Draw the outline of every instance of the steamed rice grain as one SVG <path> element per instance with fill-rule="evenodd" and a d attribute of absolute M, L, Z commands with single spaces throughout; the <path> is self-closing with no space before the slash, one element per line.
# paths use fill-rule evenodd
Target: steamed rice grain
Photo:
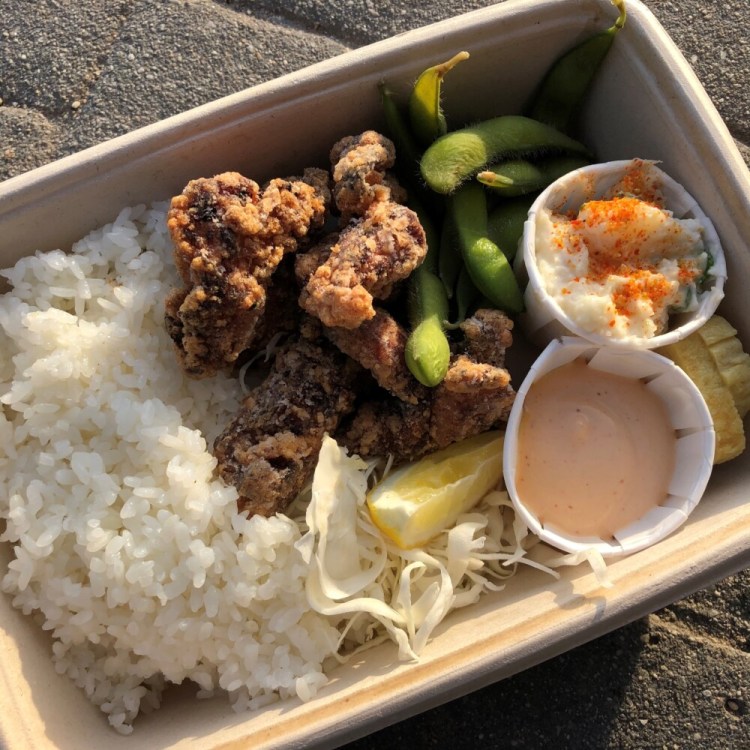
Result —
<path fill-rule="evenodd" d="M 0 299 L 0 337 L 5 355 L 0 364 L 0 441 L 0 513 L 7 523 L 3 539 L 15 553 L 1 586 L 24 613 L 39 613 L 53 638 L 52 652 L 57 672 L 67 674 L 107 715 L 115 729 L 127 734 L 137 713 L 155 708 L 167 682 L 195 681 L 204 697 L 223 688 L 237 709 L 260 706 L 278 698 L 296 695 L 308 700 L 325 681 L 322 662 L 335 650 L 339 633 L 326 619 L 310 610 L 305 594 L 306 567 L 294 545 L 301 535 L 297 524 L 285 517 L 247 519 L 236 511 L 236 491 L 214 478 L 215 460 L 207 448 L 243 398 L 238 381 L 222 376 L 195 382 L 182 375 L 163 325 L 163 298 L 178 281 L 170 260 L 171 247 L 165 224 L 166 205 L 125 209 L 114 222 L 78 241 L 70 255 L 59 251 L 35 254 L 2 273 L 14 289 Z"/>

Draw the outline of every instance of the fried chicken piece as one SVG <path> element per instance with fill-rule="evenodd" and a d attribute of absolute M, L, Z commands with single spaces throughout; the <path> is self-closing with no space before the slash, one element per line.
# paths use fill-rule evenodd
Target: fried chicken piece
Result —
<path fill-rule="evenodd" d="M 406 198 L 406 193 L 387 170 L 395 164 L 396 155 L 395 146 L 391 140 L 375 131 L 369 130 L 355 136 L 348 136 L 338 141 L 331 149 L 330 156 L 334 184 L 333 193 L 334 202 L 341 213 L 341 224 L 345 224 L 354 216 L 362 216 L 373 202 L 391 200 L 402 203 Z"/>
<path fill-rule="evenodd" d="M 364 322 L 356 330 L 334 327 L 324 328 L 324 334 L 342 351 L 372 373 L 377 383 L 383 388 L 404 402 L 415 404 L 424 399 L 427 391 L 414 377 L 407 367 L 405 356 L 407 333 L 390 314 L 379 308 L 372 319 Z"/>
<path fill-rule="evenodd" d="M 507 419 L 516 394 L 510 385 L 510 376 L 507 370 L 485 363 L 474 362 L 465 355 L 459 355 L 451 364 L 443 382 L 436 387 L 432 397 L 429 422 L 430 450 L 438 450 L 458 441 L 484 432 Z"/>
<path fill-rule="evenodd" d="M 294 279 L 294 257 L 286 256 L 279 265 L 270 280 L 266 288 L 266 298 L 264 312 L 258 321 L 252 343 L 253 349 L 257 352 L 262 350 L 276 337 L 280 334 L 291 334 L 298 328 L 300 319 L 303 314 L 297 303 L 298 294 Z"/>
<path fill-rule="evenodd" d="M 464 351 L 453 358 L 445 379 L 433 390 L 429 431 L 433 450 L 440 449 L 460 440 L 487 431 L 497 424 L 506 421 L 515 397 L 515 392 L 510 384 L 510 375 L 504 367 L 506 349 L 511 346 L 513 322 L 502 312 L 491 309 L 481 309 L 461 324 L 465 339 L 463 343 Z"/>
<path fill-rule="evenodd" d="M 300 305 L 309 313 L 316 316 L 326 325 L 353 329 L 375 316 L 372 298 L 385 299 L 390 295 L 398 281 L 405 279 L 424 259 L 427 249 L 424 231 L 417 216 L 411 209 L 391 201 L 371 203 L 362 219 L 353 221 L 340 234 L 338 242 L 332 247 L 329 257 L 311 275 L 300 296 Z"/>
<path fill-rule="evenodd" d="M 312 477 L 324 434 L 335 430 L 341 418 L 352 410 L 355 398 L 354 385 L 359 368 L 331 345 L 324 341 L 299 340 L 283 348 L 277 355 L 272 370 L 264 382 L 252 391 L 235 417 L 214 443 L 214 454 L 218 461 L 218 474 L 239 491 L 238 507 L 242 511 L 267 516 L 284 511 Z"/>
<path fill-rule="evenodd" d="M 174 260 L 186 288 L 174 291 L 168 296 L 165 313 L 167 329 L 176 346 L 179 359 L 186 372 L 195 377 L 208 376 L 229 365 L 251 344 L 266 305 L 266 290 L 272 275 L 285 253 L 291 252 L 323 225 L 330 197 L 327 174 L 321 170 L 305 170 L 304 178 L 274 179 L 261 191 L 257 183 L 234 172 L 191 181 L 182 193 L 172 200 L 167 223 L 174 245 Z"/>
<path fill-rule="evenodd" d="M 461 326 L 465 333 L 464 352 L 454 354 L 444 381 L 434 389 L 424 389 L 424 395 L 415 406 L 390 396 L 384 400 L 366 402 L 342 432 L 341 441 L 352 452 L 366 458 L 393 455 L 396 464 L 412 460 L 461 440 L 486 431 L 507 420 L 515 396 L 508 371 L 495 363 L 504 361 L 505 349 L 512 344 L 512 321 L 502 313 L 492 310 L 480 311 Z M 494 362 L 478 362 L 473 356 L 481 352 Z"/>
<path fill-rule="evenodd" d="M 311 277 L 315 272 L 329 257 L 333 248 L 338 243 L 339 233 L 333 232 L 324 237 L 322 241 L 305 251 L 295 254 L 295 275 L 297 283 L 300 289 L 305 287 Z"/>
<path fill-rule="evenodd" d="M 382 457 L 393 455 L 397 464 L 416 459 L 430 451 L 431 441 L 429 433 L 431 401 L 427 398 L 415 404 L 410 404 L 391 396 L 382 399 L 366 402 L 358 408 L 352 420 L 345 424 L 337 438 L 338 442 L 348 448 L 350 452 L 365 458 Z"/>
<path fill-rule="evenodd" d="M 505 363 L 505 353 L 512 343 L 512 332 L 513 324 L 509 317 L 503 312 L 495 309 L 478 309 L 473 316 L 465 320 L 459 325 L 465 337 L 465 346 L 466 352 L 474 361 L 491 364 L 497 367 L 503 367 Z"/>
<path fill-rule="evenodd" d="M 482 363 L 475 363 L 462 355 L 450 366 L 446 379 L 423 400 L 413 405 L 392 397 L 365 403 L 347 426 L 340 440 L 352 452 L 365 458 L 392 455 L 396 464 L 414 460 L 465 438 L 482 433 L 507 420 L 515 395 L 506 370 Z"/>

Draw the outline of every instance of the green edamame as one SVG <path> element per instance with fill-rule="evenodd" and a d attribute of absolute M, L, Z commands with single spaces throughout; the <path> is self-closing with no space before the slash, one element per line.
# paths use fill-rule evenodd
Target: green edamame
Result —
<path fill-rule="evenodd" d="M 437 276 L 439 236 L 425 204 L 428 198 L 435 194 L 424 191 L 417 176 L 417 167 L 421 152 L 400 111 L 392 92 L 384 81 L 379 86 L 387 128 L 397 150 L 399 174 L 409 191 L 408 203 L 417 214 L 425 232 L 427 244 L 427 253 L 423 262 L 412 274 L 409 281 L 409 315 L 412 329 L 407 340 L 405 357 L 408 368 L 419 382 L 429 387 L 437 386 L 444 378 L 450 362 L 450 347 L 444 328 L 448 315 L 448 301 L 443 283 Z"/>
<path fill-rule="evenodd" d="M 385 82 L 381 80 L 379 87 L 388 136 L 393 140 L 397 153 L 396 171 L 401 181 L 407 189 L 408 195 L 407 203 L 418 215 L 426 234 L 428 254 L 424 262 L 431 271 L 437 273 L 437 249 L 439 245 L 439 238 L 432 216 L 442 214 L 442 206 L 436 205 L 436 201 L 441 199 L 432 192 L 426 190 L 418 176 L 418 167 L 421 156 L 421 151 L 402 115 L 392 91 Z"/>
<path fill-rule="evenodd" d="M 513 260 L 517 252 L 519 242 L 523 234 L 524 224 L 527 218 L 529 210 L 537 194 L 527 194 L 519 197 L 502 201 L 489 213 L 487 227 L 488 237 L 500 248 L 509 260 Z"/>
<path fill-rule="evenodd" d="M 412 325 L 412 330 L 407 340 L 405 354 L 407 366 L 416 379 L 425 386 L 433 387 L 439 384 L 444 378 L 450 364 L 450 347 L 444 328 L 448 315 L 448 302 L 443 283 L 437 276 L 425 268 L 423 263 L 411 276 L 409 299 L 409 314 Z"/>
<path fill-rule="evenodd" d="M 508 160 L 477 174 L 478 181 L 490 188 L 497 194 L 506 197 L 515 197 L 543 189 L 556 180 L 566 174 L 590 163 L 587 159 L 575 156 L 550 157 L 535 163 L 527 160 L 519 159 Z"/>
<path fill-rule="evenodd" d="M 419 195 L 410 193 L 407 202 L 417 215 L 425 233 L 427 248 L 427 252 L 422 264 L 427 269 L 433 273 L 438 273 L 438 269 L 439 257 L 438 252 L 441 242 L 441 238 L 431 217 L 427 209 L 422 202 Z"/>
<path fill-rule="evenodd" d="M 393 92 L 383 80 L 378 84 L 387 132 L 396 148 L 398 171 L 410 189 L 419 184 L 418 167 L 421 158 L 422 152 L 400 111 Z"/>
<path fill-rule="evenodd" d="M 427 146 L 440 136 L 447 132 L 447 124 L 441 105 L 441 92 L 443 77 L 458 63 L 469 58 L 469 52 L 463 51 L 453 56 L 450 60 L 428 68 L 420 74 L 412 89 L 409 100 L 409 112 L 411 128 L 417 139 Z"/>
<path fill-rule="evenodd" d="M 451 197 L 450 206 L 457 231 L 465 266 L 477 289 L 490 300 L 495 307 L 510 313 L 520 312 L 523 308 L 523 297 L 512 268 L 506 256 L 496 244 L 489 239 L 487 229 L 487 208 L 485 192 L 481 184 L 473 181 L 464 185 Z"/>
<path fill-rule="evenodd" d="M 570 132 L 584 98 L 598 70 L 612 45 L 615 37 L 626 21 L 625 0 L 611 0 L 619 12 L 618 18 L 611 27 L 588 38 L 559 57 L 549 69 L 538 88 L 528 109 L 529 116 L 553 126 L 563 132 Z"/>
<path fill-rule="evenodd" d="M 480 298 L 481 294 L 472 280 L 465 265 L 461 269 L 456 286 L 456 306 L 457 314 L 456 325 L 460 325 L 467 317 L 470 309 L 475 305 Z"/>
<path fill-rule="evenodd" d="M 476 125 L 452 132 L 440 137 L 424 152 L 420 164 L 420 171 L 428 186 L 439 193 L 448 194 L 454 191 L 463 181 L 479 172 L 487 165 L 500 160 L 511 153 L 515 155 L 549 149 L 587 154 L 587 147 L 547 125 L 527 117 L 507 115 L 480 122 Z"/>
<path fill-rule="evenodd" d="M 437 386 L 443 379 L 448 369 L 450 358 L 450 347 L 444 329 L 444 324 L 448 316 L 448 300 L 444 284 L 437 275 L 439 238 L 432 220 L 418 201 L 410 200 L 413 209 L 417 214 L 425 232 L 427 243 L 427 253 L 423 262 L 411 275 L 409 283 L 409 314 L 412 330 L 407 340 L 405 357 L 408 368 L 420 383 L 429 387 Z"/>
<path fill-rule="evenodd" d="M 438 273 L 444 284 L 448 299 L 453 297 L 460 271 L 463 264 L 458 246 L 457 234 L 451 214 L 447 213 L 444 218 L 440 238 L 438 261 Z"/>

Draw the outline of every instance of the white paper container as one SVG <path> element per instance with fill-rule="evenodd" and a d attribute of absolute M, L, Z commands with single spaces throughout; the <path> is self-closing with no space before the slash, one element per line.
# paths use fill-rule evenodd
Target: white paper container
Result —
<path fill-rule="evenodd" d="M 681 369 L 667 358 L 647 350 L 628 351 L 596 345 L 576 337 L 564 337 L 550 343 L 530 369 L 519 389 L 508 421 L 504 449 L 504 480 L 516 510 L 530 529 L 544 541 L 564 551 L 571 552 L 594 549 L 606 557 L 622 556 L 646 548 L 672 533 L 684 523 L 700 501 L 711 474 L 715 443 L 714 431 L 711 416 L 701 393 Z M 615 531 L 613 540 L 591 537 L 571 536 L 552 523 L 542 523 L 537 516 L 525 503 L 516 486 L 516 472 L 518 456 L 518 433 L 522 422 L 526 395 L 535 382 L 548 373 L 579 358 L 583 359 L 591 369 L 645 381 L 647 388 L 664 403 L 677 439 L 675 469 L 665 501 L 638 520 Z"/>
<path fill-rule="evenodd" d="M 568 315 L 547 291 L 536 262 L 537 222 L 541 212 L 546 209 L 556 213 L 576 212 L 584 202 L 601 197 L 619 181 L 634 166 L 634 158 L 585 166 L 567 174 L 550 185 L 540 194 L 531 207 L 526 222 L 516 269 L 520 276 L 529 278 L 524 295 L 525 311 L 519 318 L 524 334 L 541 347 L 560 335 L 579 336 L 597 344 L 628 348 L 652 349 L 675 343 L 697 330 L 715 312 L 723 297 L 727 271 L 722 246 L 713 224 L 697 202 L 684 187 L 653 163 L 645 162 L 642 168 L 650 171 L 660 183 L 666 207 L 678 219 L 695 219 L 703 228 L 705 246 L 714 261 L 708 273 L 710 280 L 695 311 L 670 316 L 670 328 L 667 332 L 650 338 L 632 337 L 626 339 L 607 335 L 606 331 L 589 331 Z"/>
<path fill-rule="evenodd" d="M 603 589 L 586 566 L 562 570 L 559 581 L 530 569 L 509 580 L 506 590 L 484 596 L 477 605 L 456 611 L 438 629 L 417 663 L 398 664 L 395 649 L 385 644 L 334 670 L 331 683 L 311 702 L 286 701 L 244 714 L 234 714 L 224 696 L 198 702 L 190 685 L 168 691 L 160 711 L 140 717 L 130 738 L 114 734 L 103 716 L 67 678 L 57 674 L 49 657 L 51 641 L 4 596 L 0 596 L 0 745 L 7 750 L 103 748 L 129 750 L 332 747 L 510 675 L 599 636 L 750 564 L 750 461 L 738 460 L 716 467 L 703 500 L 680 529 L 654 546 L 613 562 L 607 570 L 613 588 Z M 511 0 L 355 51 L 134 132 L 0 185 L 0 253 L 4 266 L 35 250 L 66 246 L 92 229 L 114 219 L 122 206 L 172 196 L 194 177 L 233 168 L 257 179 L 296 172 L 301 165 L 323 163 L 334 138 L 383 124 L 376 86 L 383 77 L 403 94 L 424 68 L 464 48 L 473 55 L 446 79 L 445 100 L 451 125 L 517 110 L 552 60 L 573 43 L 612 22 L 610 0 Z M 690 191 L 713 220 L 725 251 L 729 280 L 722 310 L 750 349 L 750 300 L 744 292 L 750 285 L 750 176 L 730 135 L 686 61 L 654 17 L 638 0 L 628 0 L 628 21 L 601 70 L 584 112 L 584 139 L 601 159 L 653 158 Z"/>

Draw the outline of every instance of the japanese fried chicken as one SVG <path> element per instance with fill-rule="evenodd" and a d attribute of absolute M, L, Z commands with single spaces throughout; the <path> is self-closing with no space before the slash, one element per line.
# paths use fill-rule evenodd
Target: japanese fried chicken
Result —
<path fill-rule="evenodd" d="M 418 218 L 413 211 L 400 203 L 407 195 L 387 170 L 395 164 L 395 148 L 390 140 L 374 131 L 366 131 L 360 135 L 345 137 L 336 143 L 330 152 L 333 180 L 333 200 L 340 213 L 341 232 L 325 239 L 320 245 L 297 257 L 296 273 L 303 286 L 299 305 L 327 326 L 355 329 L 375 316 L 373 299 L 387 299 L 398 282 L 406 278 L 424 259 L 427 250 L 425 235 Z"/>
<path fill-rule="evenodd" d="M 512 322 L 497 310 L 481 310 L 462 323 L 446 378 L 437 388 L 426 388 L 413 377 L 404 359 L 408 333 L 398 321 L 400 309 L 396 289 L 423 261 L 427 251 L 425 233 L 415 212 L 399 202 L 406 195 L 388 173 L 396 155 L 392 142 L 373 131 L 340 140 L 331 151 L 333 199 L 326 171 L 306 170 L 302 179 L 272 180 L 265 189 L 234 172 L 192 182 L 173 201 L 168 220 L 177 268 L 185 285 L 167 297 L 165 320 L 182 366 L 191 376 L 206 377 L 274 341 L 278 331 L 290 332 L 290 339 L 278 350 L 270 373 L 246 398 L 235 417 L 213 444 L 219 476 L 238 490 L 240 510 L 267 516 L 284 511 L 312 478 L 324 434 L 331 434 L 351 451 L 365 457 L 393 457 L 397 463 L 414 459 L 461 439 L 491 429 L 507 418 L 514 395 L 504 363 L 505 351 L 512 343 Z M 330 205 L 339 216 L 337 231 L 308 240 L 322 228 Z"/>
<path fill-rule="evenodd" d="M 352 410 L 355 398 L 354 383 L 359 367 L 327 342 L 299 339 L 278 352 L 271 372 L 262 384 L 251 392 L 232 421 L 214 443 L 214 454 L 218 461 L 218 472 L 223 479 L 239 491 L 239 509 L 266 516 L 283 511 L 312 477 L 324 434 L 334 432 L 341 418 Z"/>
<path fill-rule="evenodd" d="M 301 179 L 273 179 L 262 191 L 257 183 L 234 172 L 191 181 L 180 196 L 173 198 L 168 217 L 168 226 L 174 245 L 175 263 L 185 288 L 172 290 L 166 301 L 166 326 L 184 370 L 193 377 L 207 377 L 230 365 L 251 345 L 265 308 L 267 287 L 284 254 L 293 251 L 323 224 L 330 199 L 327 172 L 309 168 Z"/>
<path fill-rule="evenodd" d="M 334 202 L 341 214 L 341 223 L 345 224 L 352 217 L 362 216 L 370 205 L 375 202 L 391 200 L 402 204 L 406 198 L 406 193 L 388 171 L 395 164 L 396 156 L 395 147 L 389 139 L 375 131 L 369 130 L 357 136 L 347 136 L 338 141 L 331 149 L 330 156 L 334 186 L 333 191 Z"/>
<path fill-rule="evenodd" d="M 356 329 L 329 327 L 324 329 L 325 336 L 342 351 L 371 373 L 378 385 L 403 402 L 414 404 L 425 398 L 427 391 L 413 376 L 407 367 L 404 354 L 407 340 L 407 333 L 390 314 L 379 308 L 373 318 L 363 323 Z"/>
<path fill-rule="evenodd" d="M 353 220 L 340 234 L 325 260 L 310 276 L 300 296 L 299 303 L 304 310 L 320 319 L 324 325 L 353 329 L 376 316 L 372 298 L 386 299 L 393 291 L 396 284 L 410 275 L 423 261 L 427 250 L 425 234 L 416 214 L 406 206 L 387 200 L 371 203 L 361 219 Z"/>
<path fill-rule="evenodd" d="M 452 443 L 488 430 L 507 419 L 515 396 L 508 371 L 504 367 L 505 351 L 512 343 L 512 321 L 501 311 L 485 309 L 480 311 L 459 326 L 466 337 L 461 349 L 453 354 L 445 379 L 435 389 L 425 389 L 416 404 L 391 397 L 370 401 L 360 407 L 349 424 L 343 429 L 339 439 L 352 452 L 365 457 L 392 455 L 396 463 L 413 460 L 427 453 L 446 447 Z M 477 355 L 486 361 L 477 361 Z"/>

